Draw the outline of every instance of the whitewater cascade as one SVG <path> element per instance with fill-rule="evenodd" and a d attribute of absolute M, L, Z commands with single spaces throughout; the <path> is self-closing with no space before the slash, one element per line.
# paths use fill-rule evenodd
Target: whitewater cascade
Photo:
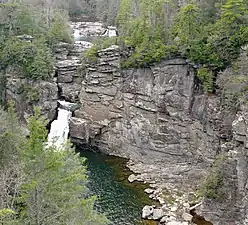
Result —
<path fill-rule="evenodd" d="M 59 103 L 63 108 L 59 108 L 58 111 L 58 115 L 57 119 L 52 122 L 50 131 L 48 135 L 48 140 L 47 147 L 54 147 L 58 150 L 62 150 L 67 141 L 69 132 L 69 124 L 72 114 L 72 113 L 69 109 L 70 103 L 63 101 L 58 101 Z M 68 110 L 66 109 L 68 106 Z"/>
<path fill-rule="evenodd" d="M 74 39 L 77 40 L 81 39 L 80 38 L 80 30 L 79 29 L 75 29 L 73 35 L 74 35 Z"/>

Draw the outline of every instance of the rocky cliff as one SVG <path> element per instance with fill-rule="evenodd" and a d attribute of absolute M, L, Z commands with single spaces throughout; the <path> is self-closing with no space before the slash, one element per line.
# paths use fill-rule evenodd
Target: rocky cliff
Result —
<path fill-rule="evenodd" d="M 81 108 L 76 111 L 70 125 L 71 137 L 75 140 L 88 143 L 109 154 L 130 158 L 129 166 L 136 175 L 132 176 L 131 180 L 143 180 L 154 184 L 150 185 L 160 193 L 156 197 L 168 211 L 167 216 L 180 218 L 186 203 L 192 203 L 195 191 L 216 160 L 216 156 L 225 155 L 220 170 L 222 171 L 220 184 L 225 195 L 221 198 L 217 197 L 213 200 L 206 198 L 205 202 L 197 208 L 198 213 L 203 215 L 214 224 L 245 224 L 246 208 L 246 164 L 247 164 L 245 143 L 247 137 L 246 112 L 244 108 L 239 112 L 226 107 L 220 94 L 214 95 L 207 95 L 202 92 L 193 68 L 183 59 L 176 59 L 165 61 L 150 67 L 140 69 L 120 70 L 120 53 L 117 46 L 99 51 L 99 57 L 96 63 L 86 65 L 86 70 L 79 97 Z M 168 197 L 173 198 L 176 202 L 167 203 Z M 210 187 L 218 191 L 219 187 Z M 240 206 L 235 205 L 240 202 Z"/>
<path fill-rule="evenodd" d="M 209 196 L 197 207 L 196 212 L 217 225 L 243 225 L 248 223 L 247 181 L 248 113 L 246 101 L 243 101 L 240 107 L 229 107 L 221 93 L 209 95 L 203 93 L 199 81 L 195 75 L 194 68 L 183 59 L 172 59 L 145 68 L 124 70 L 120 70 L 120 49 L 115 46 L 99 51 L 97 61 L 93 63 L 83 63 L 84 70 L 79 55 L 92 44 L 87 42 L 78 41 L 73 45 L 62 43 L 58 46 L 56 57 L 57 61 L 53 81 L 47 82 L 31 82 L 21 78 L 12 76 L 8 79 L 7 90 L 7 99 L 14 99 L 24 120 L 31 113 L 33 104 L 40 106 L 43 113 L 52 121 L 55 114 L 58 99 L 62 98 L 68 101 L 79 103 L 81 108 L 76 110 L 70 124 L 70 136 L 74 142 L 85 143 L 98 148 L 105 153 L 126 157 L 130 159 L 128 166 L 134 172 L 129 181 L 140 180 L 150 183 L 151 190 L 147 190 L 151 198 L 159 200 L 164 211 L 162 220 L 164 224 L 175 219 L 183 219 L 184 211 L 200 201 L 196 190 L 203 181 L 203 177 L 208 177 L 208 183 L 204 185 L 210 195 L 212 191 L 218 195 Z M 226 80 L 226 73 L 219 77 Z"/>

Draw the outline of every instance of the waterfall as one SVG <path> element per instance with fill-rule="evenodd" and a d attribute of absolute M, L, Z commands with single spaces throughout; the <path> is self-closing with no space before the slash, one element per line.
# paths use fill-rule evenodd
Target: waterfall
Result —
<path fill-rule="evenodd" d="M 117 35 L 116 30 L 112 29 L 109 29 L 108 32 L 108 36 L 111 37 L 116 37 Z"/>
<path fill-rule="evenodd" d="M 77 40 L 80 38 L 80 30 L 79 29 L 75 29 L 74 32 L 73 36 L 74 34 L 74 39 Z"/>
<path fill-rule="evenodd" d="M 50 131 L 48 135 L 48 140 L 47 147 L 54 147 L 58 150 L 62 150 L 63 149 L 66 142 L 67 142 L 69 131 L 69 122 L 72 115 L 72 112 L 66 109 L 59 108 L 58 111 L 58 115 L 57 119 L 52 122 Z M 63 106 L 64 106 L 62 101 L 59 101 L 59 103 Z M 65 105 L 71 104 L 66 102 L 65 101 Z"/>

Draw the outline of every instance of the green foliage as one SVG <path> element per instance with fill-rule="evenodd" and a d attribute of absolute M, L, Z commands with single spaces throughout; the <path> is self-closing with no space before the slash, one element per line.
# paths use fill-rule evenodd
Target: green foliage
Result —
<path fill-rule="evenodd" d="M 199 35 L 200 31 L 200 27 L 199 14 L 200 10 L 198 6 L 195 4 L 189 4 L 182 8 L 176 18 L 175 23 L 173 30 L 174 34 L 177 38 L 176 42 L 180 47 L 183 51 L 190 48 L 192 44 L 192 40 L 195 40 Z"/>
<path fill-rule="evenodd" d="M 199 194 L 204 197 L 205 197 L 218 200 L 220 201 L 224 198 L 225 194 L 223 190 L 223 184 L 224 180 L 223 171 L 223 167 L 226 160 L 226 156 L 224 155 L 218 155 L 215 160 L 211 169 L 205 178 L 201 185 L 199 190 Z"/>
<path fill-rule="evenodd" d="M 33 104 L 31 103 L 38 102 L 40 99 L 40 93 L 38 89 L 29 84 L 23 84 L 19 87 L 18 92 L 18 94 L 21 94 L 23 98 L 24 99 L 28 101 L 26 102 Z"/>
<path fill-rule="evenodd" d="M 203 67 L 199 69 L 198 68 L 197 75 L 199 78 L 205 89 L 205 91 L 210 92 L 214 91 L 213 90 L 213 72 L 207 68 L 205 67 Z"/>
<path fill-rule="evenodd" d="M 1 209 L 0 212 L 0 220 L 5 217 L 11 215 L 15 214 L 15 212 L 13 210 L 4 208 L 5 209 Z"/>
<path fill-rule="evenodd" d="M 25 181 L 21 188 L 20 197 L 18 201 L 22 206 L 20 217 L 18 218 L 19 224 L 38 224 L 42 225 L 49 224 L 59 225 L 63 224 L 88 225 L 100 225 L 105 224 L 109 221 L 102 215 L 100 215 L 94 211 L 94 205 L 95 197 L 86 197 L 87 191 L 85 184 L 87 178 L 85 166 L 81 166 L 84 162 L 68 143 L 63 151 L 58 151 L 52 147 L 49 148 L 45 147 L 47 139 L 46 121 L 40 117 L 39 113 L 36 109 L 35 115 L 31 118 L 29 123 L 30 137 L 27 141 L 21 154 L 21 159 L 24 166 Z"/>
<path fill-rule="evenodd" d="M 57 43 L 60 42 L 72 43 L 73 38 L 72 37 L 72 33 L 68 25 L 68 21 L 63 18 L 66 18 L 66 14 L 65 16 L 63 12 L 61 15 L 61 12 L 55 12 L 53 16 L 53 23 L 52 23 L 47 35 L 48 42 L 52 48 L 53 47 L 56 46 Z"/>
<path fill-rule="evenodd" d="M 8 225 L 12 225 L 16 224 L 12 218 L 13 218 L 13 215 L 14 217 L 17 213 L 11 209 L 7 208 L 4 208 L 0 210 L 0 223 L 3 224 Z"/>
<path fill-rule="evenodd" d="M 240 104 L 247 104 L 248 100 L 247 96 L 248 86 L 248 79 L 247 74 L 248 70 L 247 61 L 248 57 L 246 53 L 242 53 L 236 62 L 234 62 L 232 67 L 219 74 L 219 76 L 217 80 L 217 84 L 220 88 L 222 92 L 222 105 L 226 108 L 230 110 L 237 110 Z"/>
<path fill-rule="evenodd" d="M 5 42 L 5 46 L 3 49 L 3 53 L 0 59 L 2 68 L 6 68 L 10 66 L 14 67 L 18 72 L 22 74 L 27 78 L 32 79 L 36 79 L 49 80 L 51 77 L 53 71 L 54 59 L 51 51 L 44 41 L 44 39 L 40 39 L 29 42 L 12 37 Z"/>
<path fill-rule="evenodd" d="M 122 26 L 125 27 L 127 23 L 128 23 L 131 18 L 132 12 L 132 0 L 122 0 L 121 3 L 120 9 L 118 13 L 117 22 L 118 26 Z"/>
<path fill-rule="evenodd" d="M 53 72 L 54 63 L 55 63 L 53 55 L 54 46 L 59 42 L 71 42 L 72 40 L 71 33 L 69 28 L 66 14 L 61 11 L 53 10 L 52 18 L 52 24 L 47 23 L 45 11 L 37 7 L 36 8 L 31 5 L 21 4 L 2 4 L 0 7 L 0 69 L 4 71 L 10 68 L 13 71 L 30 79 L 34 79 L 49 80 Z M 31 36 L 30 39 L 25 38 Z"/>
<path fill-rule="evenodd" d="M 6 91 L 5 89 L 7 80 L 6 77 L 5 73 L 0 71 L 0 106 L 3 106 L 5 103 L 5 91 Z"/>
<path fill-rule="evenodd" d="M 23 140 L 24 136 L 19 123 L 18 118 L 14 110 L 14 103 L 10 102 L 7 113 L 2 110 L 0 110 L 1 117 L 0 124 L 1 129 L 0 130 L 0 168 L 5 166 L 9 164 L 12 160 L 14 158 L 18 158 L 19 154 L 19 152 L 23 143 Z M 18 161 L 15 162 L 18 163 Z"/>
<path fill-rule="evenodd" d="M 178 55 L 177 46 L 172 44 L 168 44 L 169 40 L 169 35 L 168 24 L 165 18 L 166 16 L 165 5 L 170 3 L 168 1 L 162 0 L 149 1 L 145 0 L 139 1 L 136 6 L 131 1 L 127 0 L 123 0 L 119 13 L 118 18 L 118 24 L 121 36 L 119 41 L 122 46 L 126 49 L 133 49 L 129 58 L 122 61 L 122 68 L 145 66 L 158 61 Z M 135 10 L 140 12 L 135 15 L 133 13 L 133 8 L 139 8 Z"/>
<path fill-rule="evenodd" d="M 213 76 L 211 70 L 219 71 L 224 69 L 239 57 L 241 46 L 248 44 L 248 36 L 247 31 L 248 17 L 247 2 L 240 0 L 229 0 L 220 7 L 220 10 L 214 10 L 222 15 L 214 21 L 209 21 L 207 24 L 204 20 L 204 9 L 199 11 L 197 6 L 192 4 L 184 7 L 180 11 L 174 25 L 174 37 L 178 37 L 177 42 L 181 53 L 192 61 L 205 67 L 198 72 L 199 78 L 203 80 L 204 84 L 205 90 L 213 91 L 212 85 Z"/>

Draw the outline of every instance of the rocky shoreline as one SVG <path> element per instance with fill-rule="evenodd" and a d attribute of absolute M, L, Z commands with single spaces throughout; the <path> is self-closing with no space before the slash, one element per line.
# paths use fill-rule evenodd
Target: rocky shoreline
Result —
<path fill-rule="evenodd" d="M 148 175 L 147 173 L 143 174 L 139 169 L 139 174 L 131 174 L 128 179 L 130 183 L 137 181 L 147 183 L 149 183 L 150 188 L 145 189 L 144 192 L 148 194 L 151 199 L 159 203 L 158 205 L 144 206 L 142 213 L 142 218 L 154 220 L 159 221 L 159 225 L 187 225 L 191 224 L 193 217 L 190 212 L 202 204 L 200 197 L 199 200 L 193 191 L 189 194 L 181 193 L 174 189 L 169 189 L 168 185 L 167 185 L 154 181 L 152 173 Z M 147 171 L 147 165 L 142 165 L 133 163 L 130 159 L 126 166 L 132 171 L 137 173 L 137 167 L 143 171 Z"/>

